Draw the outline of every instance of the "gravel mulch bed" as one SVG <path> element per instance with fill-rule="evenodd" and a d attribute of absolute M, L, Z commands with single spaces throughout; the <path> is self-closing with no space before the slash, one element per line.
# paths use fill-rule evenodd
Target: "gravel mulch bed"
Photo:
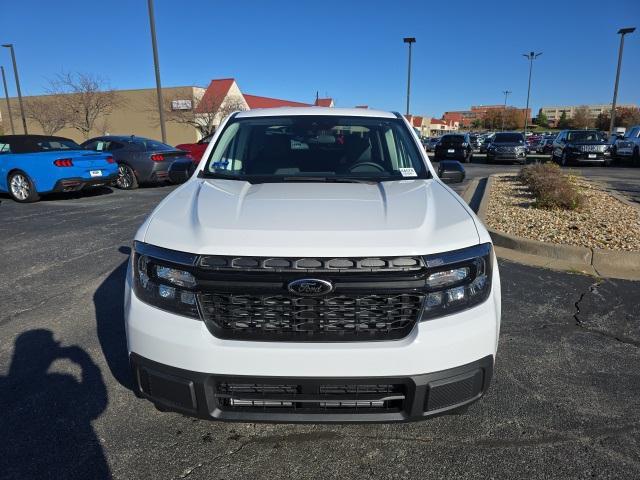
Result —
<path fill-rule="evenodd" d="M 485 220 L 488 227 L 513 235 L 546 242 L 612 250 L 640 251 L 640 210 L 625 204 L 581 178 L 575 181 L 586 197 L 585 207 L 578 211 L 554 209 L 548 210 L 532 207 L 534 200 L 526 185 L 519 181 L 516 176 L 499 176 L 494 178 Z"/>

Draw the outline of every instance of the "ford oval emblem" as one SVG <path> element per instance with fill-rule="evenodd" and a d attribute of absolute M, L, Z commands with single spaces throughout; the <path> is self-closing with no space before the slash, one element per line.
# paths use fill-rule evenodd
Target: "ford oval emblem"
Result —
<path fill-rule="evenodd" d="M 301 296 L 321 296 L 330 293 L 333 289 L 333 285 L 328 281 L 317 279 L 299 279 L 288 283 L 288 290 L 292 293 Z"/>

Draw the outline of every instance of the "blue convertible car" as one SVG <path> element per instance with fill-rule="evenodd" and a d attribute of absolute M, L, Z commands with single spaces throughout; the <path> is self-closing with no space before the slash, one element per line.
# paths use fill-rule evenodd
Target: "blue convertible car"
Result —
<path fill-rule="evenodd" d="M 72 140 L 60 137 L 37 135 L 9 135 L 0 137 L 0 192 L 7 192 L 17 202 L 36 202 L 42 194 L 57 192 L 77 191 L 87 187 L 110 184 L 118 177 L 118 167 L 111 155 L 85 151 Z"/>

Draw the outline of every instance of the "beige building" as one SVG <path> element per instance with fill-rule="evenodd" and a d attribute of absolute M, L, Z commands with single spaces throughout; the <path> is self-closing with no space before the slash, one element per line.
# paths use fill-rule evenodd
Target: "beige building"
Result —
<path fill-rule="evenodd" d="M 560 119 L 562 113 L 566 113 L 566 118 L 571 118 L 575 115 L 575 111 L 579 108 L 584 107 L 588 108 L 589 116 L 594 119 L 598 117 L 601 113 L 610 113 L 611 109 L 611 104 L 593 104 L 591 105 L 558 106 L 545 106 L 540 108 L 540 112 L 545 114 L 549 121 L 555 123 Z M 630 105 L 617 105 L 617 108 L 637 108 L 637 105 L 628 104 Z"/>
<path fill-rule="evenodd" d="M 147 137 L 160 140 L 161 136 L 158 118 L 156 89 L 137 89 L 135 90 L 120 90 L 116 92 L 117 103 L 109 115 L 103 115 L 97 118 L 93 129 L 86 138 L 109 134 L 118 135 L 133 135 Z M 201 98 L 204 93 L 205 89 L 198 87 L 179 87 L 163 88 L 163 95 L 166 103 L 171 104 L 173 108 L 187 108 L 192 109 L 194 99 Z M 167 142 L 173 145 L 181 143 L 197 141 L 199 137 L 197 130 L 193 126 L 172 122 L 166 122 Z M 16 134 L 23 134 L 18 98 L 10 98 L 11 108 Z M 65 127 L 55 132 L 55 135 L 66 137 L 81 142 L 85 140 L 84 135 L 76 129 Z M 3 120 L 3 126 L 5 134 L 11 133 L 6 102 L 2 101 L 0 105 L 0 113 Z M 30 134 L 41 134 L 45 133 L 39 124 L 32 119 L 27 118 L 27 127 Z M 56 97 L 48 96 L 23 97 L 23 101 L 27 110 L 30 101 L 36 99 L 45 102 L 50 101 L 53 106 Z M 182 104 L 175 100 L 183 100 Z"/>
<path fill-rule="evenodd" d="M 173 145 L 196 142 L 203 136 L 196 125 L 205 126 L 201 130 L 212 131 L 231 111 L 288 106 L 317 106 L 334 107 L 332 98 L 316 98 L 314 103 L 305 103 L 247 94 L 242 92 L 234 78 L 213 79 L 207 88 L 191 86 L 163 88 L 163 94 L 167 143 Z M 120 90 L 115 92 L 116 99 L 114 106 L 108 114 L 98 116 L 90 132 L 86 134 L 68 126 L 55 130 L 55 135 L 66 137 L 81 142 L 91 137 L 103 135 L 135 135 L 160 140 L 161 134 L 159 123 L 156 90 L 152 89 Z M 44 118 L 51 125 L 52 118 L 46 114 L 55 111 L 57 102 L 62 96 L 45 96 L 22 97 L 27 111 L 30 105 L 38 104 L 50 107 L 40 111 L 40 118 Z M 12 116 L 17 134 L 23 134 L 18 98 L 10 98 Z M 5 134 L 12 134 L 5 101 L 0 103 L 0 118 L 4 119 L 3 124 Z M 27 126 L 29 134 L 42 134 L 46 133 L 40 124 L 32 118 L 27 118 Z"/>

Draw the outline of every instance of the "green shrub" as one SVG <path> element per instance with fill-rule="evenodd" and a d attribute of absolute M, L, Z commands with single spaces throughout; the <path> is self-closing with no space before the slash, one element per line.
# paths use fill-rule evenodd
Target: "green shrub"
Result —
<path fill-rule="evenodd" d="M 585 201 L 585 197 L 580 191 L 575 181 L 568 176 L 562 173 L 558 165 L 551 163 L 546 163 L 542 164 L 535 164 L 526 166 L 521 169 L 519 177 L 529 188 L 535 198 L 534 206 L 547 209 L 557 208 L 573 210 L 583 208 Z"/>

